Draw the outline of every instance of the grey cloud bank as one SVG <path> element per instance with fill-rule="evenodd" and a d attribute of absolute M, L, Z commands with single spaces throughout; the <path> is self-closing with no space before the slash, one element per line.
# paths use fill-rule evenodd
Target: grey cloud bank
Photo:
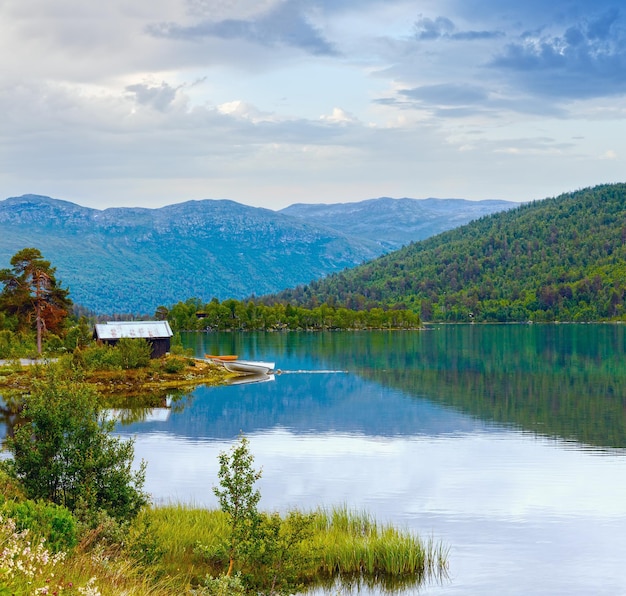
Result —
<path fill-rule="evenodd" d="M 139 0 L 131 5 L 118 0 L 102 5 L 70 0 L 60 2 L 7 0 L 0 5 L 0 186 L 3 196 L 40 193 L 99 208 L 118 205 L 157 206 L 191 199 L 222 198 L 277 209 L 296 202 L 346 202 L 378 196 L 455 196 L 473 199 L 529 200 L 623 177 L 626 141 L 623 137 L 626 52 L 626 11 L 619 2 L 559 0 L 553 3 L 473 0 L 414 1 L 410 0 L 327 1 L 271 0 L 231 3 L 220 0 Z"/>

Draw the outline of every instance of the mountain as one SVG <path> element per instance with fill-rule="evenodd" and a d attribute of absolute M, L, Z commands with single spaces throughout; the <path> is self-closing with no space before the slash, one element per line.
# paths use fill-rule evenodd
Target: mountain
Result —
<path fill-rule="evenodd" d="M 437 200 L 428 200 L 428 211 L 417 201 L 402 199 L 398 208 L 392 198 L 366 201 L 370 208 L 359 208 L 359 203 L 349 206 L 364 217 L 375 209 L 387 212 L 387 223 L 383 226 L 381 216 L 351 230 L 345 224 L 348 216 L 323 217 L 311 215 L 304 204 L 281 212 L 245 206 L 229 200 L 190 201 L 157 209 L 129 208 L 92 209 L 69 202 L 36 195 L 25 195 L 0 201 L 0 267 L 7 267 L 12 255 L 24 247 L 36 247 L 57 269 L 57 279 L 69 289 L 74 302 L 102 314 L 118 312 L 153 313 L 156 307 L 195 297 L 207 302 L 213 297 L 242 299 L 248 296 L 266 294 L 302 284 L 362 263 L 406 242 L 411 235 L 409 222 L 414 222 L 416 238 L 423 232 L 420 215 L 427 219 L 437 212 Z M 496 203 L 482 207 L 469 201 L 462 206 L 445 202 L 438 209 L 448 213 L 449 228 L 461 219 L 468 220 L 485 208 L 506 208 L 507 204 Z"/>
<path fill-rule="evenodd" d="M 301 218 L 313 223 L 329 227 L 345 234 L 368 238 L 377 242 L 388 252 L 399 248 L 411 242 L 421 240 L 462 225 L 488 214 L 513 208 L 520 204 L 507 201 L 497 200 L 472 201 L 461 199 L 414 199 L 408 198 L 396 199 L 383 197 L 352 203 L 322 204 L 295 204 L 281 210 L 280 213 Z"/>
<path fill-rule="evenodd" d="M 156 209 L 117 208 L 100 211 L 41 196 L 25 195 L 0 202 L 0 265 L 8 266 L 10 257 L 23 247 L 34 246 L 57 268 L 57 277 L 64 287 L 69 286 L 73 301 L 101 313 L 123 312 L 152 313 L 159 304 L 168 305 L 194 296 L 207 301 L 213 298 L 243 297 L 256 293 L 266 293 L 322 277 L 330 272 L 353 266 L 380 254 L 380 248 L 373 241 L 350 238 L 337 232 L 268 210 L 249 207 L 230 201 L 192 201 Z"/>
<path fill-rule="evenodd" d="M 523 205 L 517 208 L 483 217 L 466 225 L 410 245 L 353 269 L 262 299 L 267 302 L 284 301 L 309 307 L 323 301 L 355 308 L 382 306 L 420 310 L 423 320 L 470 321 L 581 321 L 605 319 L 623 319 L 626 315 L 626 184 L 613 184 L 594 187 Z"/>

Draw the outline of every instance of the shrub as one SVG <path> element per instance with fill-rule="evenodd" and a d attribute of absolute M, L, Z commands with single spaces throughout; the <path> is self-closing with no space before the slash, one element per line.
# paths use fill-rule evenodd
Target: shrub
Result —
<path fill-rule="evenodd" d="M 13 437 L 7 439 L 8 448 L 13 453 L 15 474 L 22 483 L 29 498 L 47 500 L 66 507 L 72 511 L 80 507 L 95 510 L 102 509 L 114 518 L 125 519 L 134 517 L 148 500 L 142 489 L 145 475 L 145 463 L 141 464 L 139 470 L 133 473 L 134 446 L 132 440 L 125 441 L 111 435 L 115 422 L 106 418 L 100 408 L 98 395 L 86 386 L 61 378 L 67 372 L 50 364 L 43 379 L 33 381 L 33 392 L 25 398 L 25 413 L 27 420 L 17 427 Z"/>
<path fill-rule="evenodd" d="M 45 336 L 44 349 L 45 353 L 54 353 L 61 352 L 65 350 L 64 342 L 58 335 L 50 333 Z"/>
<path fill-rule="evenodd" d="M 29 530 L 18 531 L 15 521 L 0 515 L 0 544 L 2 548 L 0 552 L 0 566 L 2 589 L 11 588 L 6 594 L 42 593 L 33 590 L 34 582 L 43 584 L 41 589 L 46 587 L 46 579 L 54 575 L 53 570 L 66 558 L 64 553 L 51 554 L 44 546 L 43 539 L 34 545 L 28 538 Z M 27 593 L 27 586 L 31 587 Z"/>
<path fill-rule="evenodd" d="M 245 596 L 246 592 L 245 586 L 239 573 L 232 576 L 225 575 L 215 578 L 209 575 L 204 578 L 202 587 L 193 593 L 198 596 Z"/>
<path fill-rule="evenodd" d="M 111 346 L 102 344 L 104 345 L 95 345 L 82 350 L 75 352 L 75 358 L 77 362 L 83 363 L 86 370 L 117 370 L 121 369 L 121 360 L 119 351 Z"/>
<path fill-rule="evenodd" d="M 15 340 L 14 335 L 10 330 L 0 330 L 0 358 L 8 358 L 12 356 L 12 346 Z"/>
<path fill-rule="evenodd" d="M 180 372 L 186 368 L 187 362 L 184 358 L 174 357 L 168 357 L 163 361 L 162 366 L 162 370 L 167 373 L 175 374 Z"/>
<path fill-rule="evenodd" d="M 2 504 L 1 509 L 6 516 L 14 520 L 19 531 L 27 529 L 34 535 L 45 540 L 51 550 L 55 553 L 65 550 L 71 550 L 77 543 L 77 525 L 74 516 L 65 508 L 49 503 L 27 500 L 20 502 L 8 501 Z"/>
<path fill-rule="evenodd" d="M 121 338 L 114 348 L 119 351 L 122 369 L 134 369 L 144 367 L 148 365 L 150 361 L 152 349 L 148 341 L 144 339 Z"/>

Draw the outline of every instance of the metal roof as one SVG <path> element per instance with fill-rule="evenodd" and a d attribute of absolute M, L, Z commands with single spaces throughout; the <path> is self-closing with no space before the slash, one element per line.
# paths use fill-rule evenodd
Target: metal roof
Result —
<path fill-rule="evenodd" d="M 95 325 L 95 334 L 98 340 L 111 340 L 123 338 L 134 338 L 155 339 L 168 338 L 174 335 L 167 321 L 139 321 L 135 322 L 110 322 Z"/>

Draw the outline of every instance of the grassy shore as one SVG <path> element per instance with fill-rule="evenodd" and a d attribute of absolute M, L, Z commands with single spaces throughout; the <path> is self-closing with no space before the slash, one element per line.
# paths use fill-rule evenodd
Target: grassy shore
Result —
<path fill-rule="evenodd" d="M 20 584 L 16 581 L 7 585 L 14 591 L 6 594 L 35 594 L 38 586 L 49 584 L 59 593 L 110 596 L 128 595 L 175 596 L 187 595 L 209 596 L 213 593 L 206 587 L 205 578 L 223 576 L 228 566 L 228 556 L 224 548 L 229 526 L 222 511 L 200 509 L 182 505 L 147 508 L 124 532 L 124 537 L 110 538 L 116 533 L 104 526 L 85 534 L 77 548 L 63 557 L 58 564 L 44 569 L 40 561 L 30 561 L 30 566 L 43 568 Z M 333 585 L 333 594 L 342 594 L 342 587 L 358 584 L 376 585 L 391 594 L 398 589 L 415 589 L 425 580 L 444 576 L 447 568 L 447 550 L 441 545 L 423 541 L 413 534 L 401 531 L 389 525 L 379 525 L 367 514 L 350 512 L 346 509 L 320 510 L 305 515 L 312 531 L 278 567 L 240 564 L 237 577 L 244 577 L 248 594 L 278 594 L 292 592 L 277 589 L 277 574 L 289 575 L 289 585 L 301 591 L 325 585 Z M 3 519 L 0 514 L 0 539 L 5 547 L 10 543 L 2 532 Z M 0 594 L 2 594 L 3 563 L 0 557 Z M 40 538 L 31 534 L 31 551 Z M 90 581 L 92 592 L 83 591 Z"/>
<path fill-rule="evenodd" d="M 181 356 L 168 356 L 164 358 L 152 360 L 145 366 L 129 369 L 116 367 L 98 368 L 82 367 L 73 362 L 71 356 L 64 356 L 54 361 L 67 369 L 68 374 L 78 375 L 83 382 L 105 396 L 125 396 L 130 397 L 151 395 L 161 397 L 172 390 L 185 390 L 202 384 L 213 385 L 220 385 L 233 376 L 222 367 L 204 360 Z M 18 360 L 8 362 L 0 368 L 0 389 L 4 392 L 28 392 L 34 380 L 43 376 L 47 361 L 26 365 L 21 364 Z"/>
<path fill-rule="evenodd" d="M 0 464 L 0 596 L 43 594 L 106 596 L 227 596 L 291 594 L 320 586 L 332 586 L 332 594 L 342 594 L 342 586 L 374 584 L 392 593 L 399 588 L 416 588 L 425 580 L 445 575 L 447 567 L 447 548 L 390 525 L 381 525 L 367 514 L 351 512 L 344 508 L 309 512 L 291 511 L 283 514 L 260 512 L 248 537 L 238 543 L 234 577 L 224 577 L 233 554 L 231 537 L 236 535 L 227 513 L 221 510 L 209 510 L 178 504 L 144 507 L 132 521 L 112 519 L 100 509 L 82 510 L 78 505 L 75 518 L 67 510 L 47 502 L 27 500 L 22 487 L 5 462 Z M 160 401 L 161 390 L 169 391 L 203 383 L 220 384 L 229 376 L 221 367 L 184 356 L 174 356 L 128 370 L 115 366 L 92 366 L 86 358 L 68 354 L 49 366 L 21 366 L 18 362 L 0 369 L 0 390 L 7 406 L 7 388 L 14 392 L 16 402 L 34 386 L 38 388 L 50 371 L 79 385 L 86 384 L 105 396 L 108 403 L 127 399 L 136 404 L 144 391 Z M 93 353 L 101 360 L 110 355 L 106 350 Z"/>

